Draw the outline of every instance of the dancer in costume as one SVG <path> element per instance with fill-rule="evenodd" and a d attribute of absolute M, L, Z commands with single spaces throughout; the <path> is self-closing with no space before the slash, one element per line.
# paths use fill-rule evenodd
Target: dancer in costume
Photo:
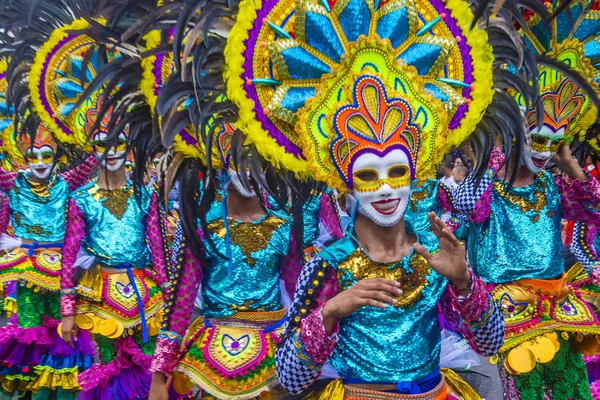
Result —
<path fill-rule="evenodd" d="M 351 233 L 316 255 L 304 268 L 298 281 L 286 335 L 276 355 L 280 383 L 293 394 L 303 391 L 318 377 L 327 361 L 340 377 L 325 389 L 321 398 L 447 398 L 452 391 L 445 382 L 457 383 L 453 373 L 441 374 L 439 368 L 440 327 L 437 318 L 437 305 L 441 303 L 449 318 L 463 317 L 459 324 L 475 348 L 485 354 L 492 354 L 502 345 L 502 318 L 481 280 L 468 271 L 461 245 L 433 213 L 428 217 L 434 234 L 414 229 L 404 217 L 414 182 L 429 177 L 445 153 L 468 137 L 482 120 L 488 126 L 492 117 L 519 112 L 515 101 L 491 88 L 492 79 L 502 79 L 493 73 L 493 65 L 512 60 L 495 60 L 489 43 L 507 42 L 503 34 L 513 28 L 499 20 L 490 21 L 489 37 L 481 30 L 471 28 L 474 19 L 467 4 L 460 1 L 378 2 L 353 0 L 345 2 L 291 1 L 242 2 L 225 50 L 227 95 L 239 107 L 241 129 L 248 133 L 248 139 L 272 164 L 304 176 L 311 176 L 344 194 L 355 221 Z M 513 132 L 507 129 L 500 132 L 510 137 Z"/>
<path fill-rule="evenodd" d="M 135 185 L 126 177 L 125 160 L 128 150 L 128 134 L 136 128 L 114 117 L 122 115 L 122 105 L 112 103 L 110 93 L 92 89 L 82 95 L 86 87 L 94 87 L 94 79 L 104 57 L 92 38 L 82 32 L 90 26 L 85 19 L 77 19 L 71 23 L 56 29 L 38 51 L 33 69 L 37 74 L 32 83 L 36 110 L 55 135 L 82 147 L 90 146 L 100 163 L 98 179 L 73 193 L 69 201 L 61 277 L 61 306 L 63 339 L 72 344 L 78 336 L 74 329 L 93 333 L 101 360 L 77 378 L 82 388 L 80 399 L 130 399 L 147 397 L 150 384 L 149 368 L 163 304 L 161 286 L 166 282 L 165 267 L 166 246 L 163 242 L 164 224 L 156 196 L 141 185 Z M 107 58 L 119 55 L 111 50 Z M 78 278 L 77 267 L 84 270 Z M 88 80 L 81 83 L 80 76 L 85 76 Z M 119 130 L 118 135 L 111 135 L 112 130 Z"/>
<path fill-rule="evenodd" d="M 169 189 L 177 170 L 181 221 L 173 248 L 173 268 L 170 272 L 164 319 L 153 362 L 154 380 L 150 398 L 167 398 L 165 375 L 177 370 L 173 385 L 177 392 L 186 393 L 192 383 L 219 398 L 251 398 L 277 384 L 273 357 L 286 312 L 279 280 L 288 274 L 281 273 L 290 244 L 290 219 L 285 213 L 264 206 L 254 190 L 257 181 L 265 178 L 255 172 L 259 161 L 241 146 L 243 138 L 228 121 L 227 112 L 204 121 L 193 118 L 182 128 L 171 124 L 155 111 L 154 116 L 162 127 L 177 127 L 175 132 L 162 133 L 166 137 L 172 137 L 174 157 L 164 186 Z M 144 72 L 141 84 L 151 109 L 161 110 L 160 90 L 179 78 L 174 72 L 176 65 L 172 52 L 166 51 L 143 60 Z M 174 43 L 175 28 L 169 28 L 162 32 L 154 31 L 144 36 L 145 47 L 151 51 L 162 43 Z M 194 322 L 188 330 L 195 297 L 201 280 L 204 318 Z M 197 122 L 201 131 L 211 135 L 213 147 L 206 150 L 204 136 L 197 133 L 194 126 Z M 213 348 L 206 356 L 198 358 L 198 350 Z M 337 222 L 335 211 L 330 207 L 328 216 Z M 184 98 L 187 107 L 193 109 L 197 104 Z M 190 31 L 186 30 L 180 41 L 187 42 Z M 219 105 L 228 106 L 226 100 L 221 96 Z M 186 338 L 183 353 L 180 349 L 184 334 Z M 174 11 L 171 7 L 167 16 L 171 21 Z M 140 154 L 149 146 L 139 145 Z M 228 352 L 228 357 L 222 357 L 219 352 Z M 251 185 L 249 175 L 255 177 Z"/>
<path fill-rule="evenodd" d="M 0 169 L 0 187 L 6 195 L 1 205 L 0 218 L 1 247 L 7 251 L 0 259 L 0 282 L 7 284 L 18 281 L 14 294 L 19 313 L 12 316 L 8 325 L 0 329 L 0 382 L 4 391 L 10 393 L 18 391 L 29 392 L 36 399 L 75 399 L 80 388 L 77 382 L 78 375 L 93 364 L 94 351 L 89 335 L 84 334 L 73 348 L 66 345 L 56 331 L 60 321 L 60 292 L 61 250 L 65 233 L 67 205 L 70 192 L 83 185 L 88 179 L 96 164 L 95 158 L 91 155 L 81 165 L 60 174 L 56 172 L 58 161 L 58 145 L 48 130 L 42 126 L 28 107 L 26 115 L 19 115 L 18 131 L 14 131 L 13 119 L 15 115 L 4 100 L 0 107 L 6 114 L 2 114 L 3 144 L 14 164 L 13 171 L 27 164 L 29 172 L 11 172 Z M 3 64 L 0 85 L 3 99 L 7 98 L 6 64 Z M 14 230 L 14 238 L 6 234 L 9 222 Z"/>
<path fill-rule="evenodd" d="M 586 370 L 580 353 L 592 355 L 598 352 L 599 319 L 583 293 L 569 284 L 564 272 L 564 261 L 561 237 L 561 218 L 597 224 L 599 215 L 587 208 L 600 202 L 600 186 L 597 180 L 583 170 L 572 156 L 568 144 L 574 137 L 585 137 L 586 130 L 596 121 L 598 113 L 593 101 L 597 102 L 598 85 L 594 80 L 595 71 L 588 50 L 596 55 L 595 33 L 599 26 L 597 1 L 575 1 L 548 26 L 536 16 L 525 15 L 531 30 L 522 30 L 521 35 L 546 66 L 540 68 L 539 82 L 543 114 L 523 103 L 521 96 L 516 97 L 525 113 L 529 133 L 523 152 L 515 151 L 522 159 L 522 165 L 506 166 L 500 149 L 495 148 L 485 176 L 477 186 L 472 176 L 454 194 L 456 209 L 461 219 L 469 223 L 469 258 L 476 273 L 493 287 L 492 294 L 504 315 L 506 328 L 505 342 L 499 353 L 498 363 L 506 399 L 544 399 L 544 395 L 556 399 L 591 399 Z M 564 174 L 555 176 L 544 170 L 552 161 Z M 575 21 L 570 32 L 560 27 L 567 21 Z M 515 177 L 514 183 L 509 186 L 511 172 Z"/>

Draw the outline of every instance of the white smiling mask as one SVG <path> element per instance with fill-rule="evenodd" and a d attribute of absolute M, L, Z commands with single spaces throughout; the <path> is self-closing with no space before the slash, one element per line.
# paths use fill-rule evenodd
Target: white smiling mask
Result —
<path fill-rule="evenodd" d="M 409 202 L 411 191 L 411 173 L 409 159 L 401 149 L 391 151 L 382 157 L 368 152 L 358 157 L 353 164 L 353 180 L 354 188 L 353 195 L 358 202 L 358 212 L 370 219 L 380 226 L 387 227 L 397 224 L 403 217 Z"/>

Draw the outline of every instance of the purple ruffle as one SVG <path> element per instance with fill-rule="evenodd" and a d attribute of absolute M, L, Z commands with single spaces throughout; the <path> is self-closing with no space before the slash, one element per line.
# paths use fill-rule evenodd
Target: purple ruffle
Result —
<path fill-rule="evenodd" d="M 38 364 L 42 355 L 50 350 L 53 342 L 49 332 L 49 328 L 43 325 L 38 327 L 30 328 L 20 328 L 12 322 L 0 329 L 0 363 L 5 366 L 11 366 L 15 365 L 19 366 L 34 365 Z"/>
<path fill-rule="evenodd" d="M 588 373 L 588 377 L 590 384 L 596 381 L 600 381 L 600 354 L 597 354 L 593 356 L 584 356 L 584 360 Z"/>
<path fill-rule="evenodd" d="M 95 349 L 95 345 L 91 338 L 90 333 L 87 331 L 79 330 L 77 334 L 77 341 L 73 341 L 74 347 L 69 346 L 58 333 L 56 329 L 52 329 L 50 332 L 50 336 L 52 339 L 52 346 L 49 353 L 54 356 L 68 357 L 77 354 L 88 356 L 94 356 L 96 352 Z"/>
<path fill-rule="evenodd" d="M 116 400 L 130 400 L 147 397 L 151 381 L 151 376 L 149 369 L 152 357 L 144 354 L 131 337 L 116 339 L 115 346 L 117 352 L 116 359 L 105 364 L 95 364 L 89 369 L 79 375 L 78 381 L 83 390 L 79 396 L 80 400 L 91 400 L 108 398 Z"/>

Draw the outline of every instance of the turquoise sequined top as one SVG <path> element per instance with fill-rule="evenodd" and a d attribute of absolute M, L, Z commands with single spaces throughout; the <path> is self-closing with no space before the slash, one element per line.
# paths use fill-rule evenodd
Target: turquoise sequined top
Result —
<path fill-rule="evenodd" d="M 202 294 L 204 316 L 214 318 L 231 316 L 237 312 L 250 311 L 276 311 L 282 309 L 280 287 L 280 259 L 287 254 L 290 245 L 291 221 L 287 215 L 279 211 L 268 210 L 265 216 L 253 222 L 243 222 L 230 218 L 228 219 L 232 254 L 232 275 L 228 277 L 229 261 L 218 254 L 206 243 L 207 263 L 203 270 Z M 208 228 L 212 239 L 220 254 L 226 256 L 226 232 L 223 221 L 222 206 L 215 203 L 207 216 Z"/>
<path fill-rule="evenodd" d="M 442 208 L 438 205 L 437 196 L 439 181 L 430 179 L 421 186 L 413 189 L 408 207 L 405 213 L 405 221 L 410 222 L 413 228 L 417 231 L 429 231 L 431 228 L 427 213 L 433 211 L 440 218 L 443 212 Z"/>
<path fill-rule="evenodd" d="M 145 234 L 146 230 L 145 221 L 150 208 L 151 194 L 146 188 L 141 187 L 141 205 L 136 199 L 133 188 L 133 184 L 129 179 L 124 187 L 110 191 L 101 189 L 96 180 L 72 193 L 72 197 L 82 211 L 86 228 L 86 235 L 83 240 L 81 248 L 91 255 L 95 256 L 98 262 L 111 266 L 119 266 L 128 262 L 133 268 L 146 268 L 150 263 L 150 254 L 147 246 Z"/>
<path fill-rule="evenodd" d="M 503 190 L 503 181 L 495 180 L 492 191 L 491 216 L 481 225 L 471 225 L 470 237 L 477 239 L 469 240 L 470 250 L 469 254 L 475 273 L 486 282 L 501 283 L 525 279 L 549 279 L 560 276 L 564 271 L 564 258 L 561 237 L 561 197 L 551 173 L 543 172 L 537 176 L 533 184 L 526 187 L 512 187 L 507 196 L 503 196 L 498 190 Z"/>
<path fill-rule="evenodd" d="M 66 216 L 65 212 L 69 197 L 70 189 L 66 181 L 58 175 L 53 174 L 48 185 L 48 196 L 37 195 L 33 191 L 27 175 L 23 173 L 19 173 L 16 178 L 14 186 L 8 194 L 11 211 L 11 223 L 14 228 L 15 236 L 24 239 L 41 242 L 60 242 L 64 240 Z"/>
<path fill-rule="evenodd" d="M 440 344 L 441 338 L 437 304 L 445 290 L 447 283 L 446 279 L 431 269 L 424 259 L 413 252 L 396 263 L 378 263 L 373 261 L 359 248 L 350 236 L 346 236 L 319 253 L 319 257 L 325 259 L 337 272 L 337 280 L 340 290 L 350 287 L 362 279 L 381 277 L 406 282 L 407 286 L 403 287 L 405 294 L 398 300 L 402 307 L 391 306 L 387 308 L 363 307 L 348 317 L 340 320 L 339 343 L 328 361 L 340 375 L 370 382 L 383 382 L 392 383 L 416 381 L 432 373 L 439 365 Z M 430 251 L 436 251 L 439 245 L 437 239 L 431 233 L 417 233 L 418 241 Z M 407 296 L 415 296 L 411 301 Z"/>
<path fill-rule="evenodd" d="M 320 220 L 319 216 L 321 197 L 323 195 L 327 195 L 326 193 L 316 196 L 312 195 L 302 208 L 303 212 L 303 225 L 304 229 L 303 236 L 303 248 L 305 249 L 311 247 L 319 237 L 320 233 L 319 226 Z"/>

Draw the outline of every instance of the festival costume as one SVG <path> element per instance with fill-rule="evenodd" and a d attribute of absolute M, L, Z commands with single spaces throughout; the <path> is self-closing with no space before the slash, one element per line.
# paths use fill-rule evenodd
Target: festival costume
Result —
<path fill-rule="evenodd" d="M 73 193 L 69 198 L 61 275 L 61 316 L 75 316 L 75 323 L 81 331 L 93 333 L 101 360 L 77 378 L 82 390 L 79 399 L 95 399 L 106 398 L 127 400 L 147 397 L 150 384 L 149 368 L 163 304 L 162 286 L 166 281 L 165 267 L 168 250 L 163 242 L 164 221 L 156 195 L 128 180 L 124 186 L 109 190 L 101 188 L 97 179 Z M 85 19 L 79 19 L 55 30 L 37 53 L 32 73 L 31 92 L 36 94 L 34 104 L 43 121 L 62 140 L 83 148 L 92 143 L 94 148 L 114 151 L 122 162 L 127 152 L 128 127 L 120 131 L 117 145 L 111 148 L 109 133 L 112 126 L 112 109 L 104 110 L 102 89 L 85 97 L 79 109 L 74 107 L 102 64 L 101 57 L 92 38 L 81 32 L 90 25 Z M 118 57 L 118 53 L 110 52 L 109 57 Z M 77 268 L 84 270 L 77 279 Z M 84 75 L 87 80 L 82 82 L 78 79 Z M 88 55 L 92 62 L 84 63 Z"/>
<path fill-rule="evenodd" d="M 500 150 L 496 149 L 483 179 L 475 189 L 472 179 L 454 192 L 455 207 L 463 221 L 469 221 L 469 248 L 470 260 L 476 273 L 491 286 L 494 298 L 503 311 L 506 327 L 505 342 L 499 354 L 498 362 L 506 399 L 543 399 L 545 394 L 557 399 L 590 398 L 587 376 L 580 353 L 594 355 L 600 350 L 597 341 L 600 325 L 588 296 L 564 274 L 564 261 L 561 237 L 561 218 L 597 225 L 598 214 L 587 208 L 591 204 L 598 204 L 600 194 L 598 181 L 588 174 L 588 180 L 584 182 L 552 175 L 543 170 L 562 143 L 568 143 L 576 138 L 582 142 L 588 128 L 596 121 L 597 113 L 588 94 L 589 90 L 598 92 L 597 72 L 591 64 L 598 50 L 594 32 L 598 31 L 597 2 L 577 1 L 569 7 L 570 14 L 560 13 L 548 28 L 538 17 L 525 14 L 531 31 L 520 30 L 521 35 L 534 52 L 550 58 L 540 70 L 538 81 L 544 114 L 539 116 L 533 108 L 525 105 L 521 96 L 515 96 L 524 112 L 531 135 L 523 154 L 523 161 L 531 171 L 538 171 L 532 184 L 524 187 L 509 187 L 497 174 L 504 164 Z M 582 88 L 575 75 L 580 74 L 590 87 Z M 561 69 L 565 63 L 575 72 L 572 76 Z M 576 22 L 572 25 L 566 22 L 572 19 Z"/>
<path fill-rule="evenodd" d="M 97 163 L 91 155 L 80 165 L 60 174 L 51 171 L 48 183 L 42 184 L 31 181 L 31 172 L 15 172 L 26 164 L 25 157 L 26 152 L 41 149 L 42 154 L 56 154 L 57 145 L 49 131 L 40 125 L 34 136 L 27 133 L 19 134 L 14 132 L 14 115 L 3 101 L 2 106 L 2 141 L 10 161 L 15 163 L 11 172 L 0 168 L 0 190 L 6 194 L 0 206 L 0 228 L 2 247 L 6 252 L 0 259 L 0 282 L 14 289 L 13 297 L 20 313 L 12 315 L 7 326 L 0 328 L 0 384 L 5 392 L 13 393 L 17 391 L 30 392 L 35 399 L 55 398 L 62 399 L 75 399 L 80 388 L 77 382 L 78 375 L 93 364 L 94 351 L 89 335 L 84 334 L 73 348 L 67 346 L 57 333 L 57 327 L 60 321 L 60 290 L 61 250 L 65 233 L 67 204 L 70 192 L 84 184 Z M 8 65 L 4 64 L 0 84 L 2 92 L 6 94 L 7 84 L 5 71 Z M 6 234 L 9 223 L 12 227 L 14 238 Z"/>
<path fill-rule="evenodd" d="M 213 147 L 206 149 L 204 136 L 196 132 L 193 119 L 172 136 L 172 149 L 175 155 L 171 169 L 177 169 L 181 164 L 201 162 L 205 169 L 198 173 L 202 178 L 195 193 L 192 208 L 196 208 L 212 193 L 206 177 L 220 182 L 214 200 L 206 201 L 208 208 L 206 215 L 198 216 L 198 231 L 191 234 L 202 239 L 204 252 L 201 260 L 190 249 L 194 244 L 191 237 L 184 235 L 181 223 L 173 246 L 173 269 L 170 274 L 167 305 L 151 370 L 173 375 L 173 388 L 180 394 L 185 394 L 195 384 L 207 393 L 218 398 L 253 398 L 278 384 L 274 355 L 286 318 L 285 298 L 292 294 L 303 260 L 303 251 L 308 252 L 320 236 L 320 226 L 329 238 L 342 236 L 335 201 L 329 193 L 311 197 L 311 201 L 304 203 L 299 217 L 308 221 L 301 245 L 297 247 L 290 228 L 291 220 L 273 199 L 266 200 L 266 215 L 255 221 L 245 222 L 227 217 L 226 198 L 229 184 L 244 196 L 253 197 L 233 167 L 243 168 L 231 150 L 234 141 L 235 129 L 231 123 L 223 122 L 219 114 L 209 118 L 211 127 L 205 131 L 206 136 L 212 135 Z M 140 85 L 152 110 L 160 103 L 162 89 L 176 78 L 174 52 L 162 52 L 143 60 L 144 74 Z M 176 26 L 162 32 L 154 31 L 144 36 L 147 48 L 152 51 L 162 43 L 173 44 Z M 201 282 L 200 297 L 203 307 L 203 316 L 189 325 L 197 290 Z M 191 205 L 182 193 L 191 184 L 179 180 L 181 214 Z M 184 45 L 194 33 L 186 27 L 181 40 Z M 155 111 L 154 117 L 161 121 L 162 116 Z M 186 107 L 196 102 L 186 99 Z M 171 20 L 173 10 L 166 16 Z M 217 101 L 226 102 L 223 96 Z"/>
<path fill-rule="evenodd" d="M 242 1 L 225 49 L 227 97 L 240 109 L 237 127 L 247 134 L 247 139 L 273 166 L 324 182 L 342 195 L 353 191 L 353 214 L 361 204 L 359 198 L 385 184 L 354 177 L 352 168 L 361 160 L 384 159 L 389 155 L 407 159 L 402 171 L 381 171 L 372 161 L 373 168 L 393 190 L 410 187 L 415 179 L 425 181 L 444 153 L 467 138 L 481 119 L 495 96 L 503 98 L 493 104 L 515 111 L 517 105 L 491 89 L 493 58 L 486 33 L 470 28 L 474 18 L 465 2 L 386 2 L 355 0 L 332 2 Z M 314 398 L 332 399 L 453 398 L 447 383 L 453 376 L 439 374 L 440 327 L 437 318 L 438 303 L 466 334 L 480 353 L 493 354 L 502 344 L 503 321 L 484 284 L 475 277 L 471 296 L 460 301 L 445 279 L 432 270 L 422 257 L 412 253 L 397 262 L 385 264 L 372 261 L 350 233 L 313 257 L 302 270 L 288 317 L 289 324 L 276 356 L 280 382 L 289 392 L 300 393 L 318 377 L 327 360 L 341 377 Z M 331 337 L 324 330 L 321 311 L 324 302 L 362 279 L 383 276 L 404 283 L 397 305 L 383 309 L 364 307 L 342 320 Z M 430 251 L 438 250 L 436 238 L 407 226 Z M 407 198 L 402 197 L 402 207 L 410 206 Z M 389 392 L 378 389 L 381 385 L 391 387 Z M 373 390 L 360 388 L 360 384 L 368 384 Z"/>
<path fill-rule="evenodd" d="M 478 190 L 481 200 L 475 204 L 469 219 L 469 253 L 473 268 L 484 281 L 490 284 L 494 298 L 503 311 L 506 327 L 505 342 L 499 353 L 499 366 L 506 396 L 511 399 L 528 398 L 543 398 L 544 390 L 551 390 L 555 398 L 590 398 L 587 376 L 581 356 L 575 353 L 595 354 L 598 350 L 597 339 L 600 326 L 597 315 L 582 293 L 566 283 L 560 229 L 560 218 L 580 220 L 598 218 L 586 212 L 581 203 L 595 200 L 600 193 L 598 182 L 592 178 L 585 182 L 564 180 L 561 176 L 554 177 L 547 172 L 540 172 L 530 186 L 506 189 L 504 181 L 494 176 L 503 162 L 498 148 L 494 165 L 481 183 Z M 459 211 L 466 210 L 462 190 L 468 190 L 466 185 L 455 194 L 455 203 Z"/>

